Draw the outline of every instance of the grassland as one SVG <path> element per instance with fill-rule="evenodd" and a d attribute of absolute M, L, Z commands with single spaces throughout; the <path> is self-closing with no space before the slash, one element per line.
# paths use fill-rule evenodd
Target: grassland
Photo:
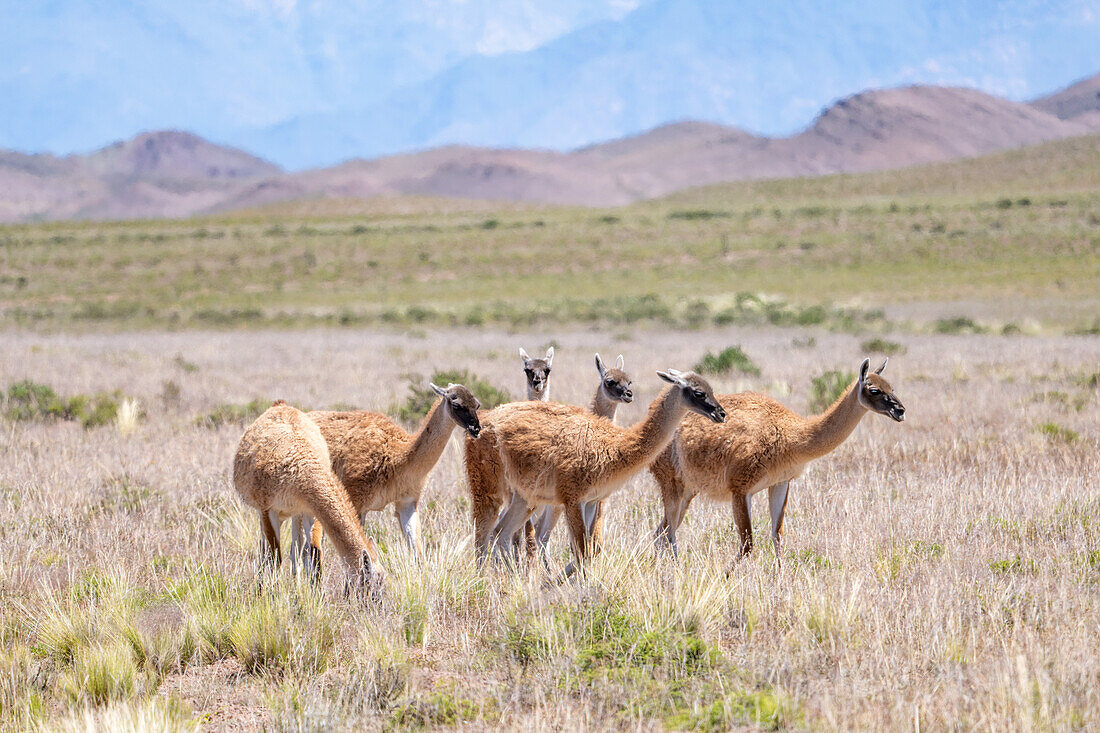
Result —
<path fill-rule="evenodd" d="M 385 325 L 521 327 L 559 324 L 699 326 L 731 324 L 820 325 L 840 330 L 917 331 L 933 329 L 938 319 L 965 315 L 984 327 L 1056 332 L 1095 329 L 1100 295 L 1100 135 L 967 161 L 885 173 L 735 184 L 685 191 L 667 199 L 611 210 L 544 208 L 407 200 L 384 202 L 300 202 L 257 211 L 186 221 L 43 224 L 0 228 L 0 325 L 41 330 L 95 330 Z"/>
<path fill-rule="evenodd" d="M 709 187 L 615 210 L 537 208 L 449 201 L 308 202 L 190 221 L 41 224 L 0 228 L 0 660 L 0 730 L 675 729 L 1087 730 L 1100 728 L 1100 161 L 1100 136 L 974 160 L 897 172 Z M 552 340 L 557 350 L 551 387 L 555 400 L 586 404 L 596 383 L 591 353 L 624 354 L 636 396 L 622 420 L 637 422 L 659 389 L 656 368 L 700 366 L 719 392 L 761 389 L 801 412 L 825 403 L 865 356 L 892 355 L 886 374 L 908 411 L 904 424 L 868 416 L 848 441 L 792 485 L 781 566 L 776 564 L 757 505 L 759 553 L 736 563 L 729 507 L 695 501 L 679 534 L 680 560 L 654 556 L 649 539 L 659 517 L 655 485 L 637 476 L 609 502 L 605 549 L 582 580 L 558 586 L 541 573 L 475 567 L 460 441 L 454 439 L 428 481 L 420 513 L 427 560 L 412 562 L 388 513 L 368 521 L 391 579 L 380 606 L 346 601 L 332 551 L 319 595 L 285 577 L 270 593 L 256 594 L 257 520 L 236 499 L 229 478 L 230 459 L 246 423 L 276 397 L 307 408 L 355 406 L 411 416 L 430 375 L 452 370 L 516 396 L 524 391 L 517 348 L 544 349 Z M 558 569 L 570 558 L 563 536 L 554 537 L 550 559 Z"/>
<path fill-rule="evenodd" d="M 849 441 L 792 485 L 783 562 L 777 568 L 757 505 L 759 553 L 735 564 L 729 507 L 696 501 L 680 533 L 681 559 L 655 558 L 649 546 L 659 507 L 652 479 L 637 477 L 609 502 L 606 549 L 583 581 L 558 587 L 541 575 L 475 568 L 459 441 L 453 440 L 428 482 L 421 514 L 428 555 L 422 568 L 410 561 L 389 512 L 369 521 L 392 579 L 380 607 L 346 602 L 332 551 L 324 595 L 293 585 L 288 575 L 270 595 L 255 592 L 256 520 L 233 496 L 228 467 L 251 401 L 280 397 L 315 408 L 342 403 L 392 411 L 434 369 L 465 369 L 516 395 L 523 389 L 517 347 L 546 348 L 542 333 L 451 328 L 415 334 L 339 329 L 300 331 L 7 335 L 0 370 L 7 383 L 30 378 L 65 397 L 106 393 L 141 405 L 125 420 L 87 427 L 59 416 L 0 420 L 0 729 L 214 730 L 634 729 L 1096 729 L 1100 715 L 1100 377 L 1096 337 L 906 334 L 873 346 L 895 352 L 886 373 L 908 410 L 905 424 L 868 416 Z M 734 368 L 712 375 L 716 390 L 763 389 L 802 411 L 815 396 L 814 379 L 831 370 L 851 372 L 865 353 L 862 337 L 823 330 L 728 326 L 695 330 L 638 328 L 626 336 L 557 329 L 554 398 L 583 404 L 596 384 L 591 352 L 624 353 L 638 395 L 623 417 L 633 423 L 660 388 L 654 369 L 690 365 L 735 343 L 759 376 Z M 560 534 L 552 543 L 552 563 L 559 568 L 570 555 Z"/>

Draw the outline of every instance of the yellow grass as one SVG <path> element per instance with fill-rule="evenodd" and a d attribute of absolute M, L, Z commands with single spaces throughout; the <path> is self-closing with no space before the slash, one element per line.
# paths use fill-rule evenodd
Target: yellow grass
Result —
<path fill-rule="evenodd" d="M 428 554 L 422 567 L 407 555 L 391 513 L 376 516 L 367 526 L 382 548 L 391 583 L 379 608 L 344 600 L 335 552 L 326 553 L 327 584 L 320 599 L 288 578 L 261 597 L 255 593 L 256 519 L 236 501 L 229 479 L 230 459 L 244 425 L 195 422 L 218 406 L 279 397 L 310 408 L 345 403 L 385 410 L 405 400 L 408 376 L 465 368 L 519 395 L 523 379 L 515 349 L 556 347 L 552 397 L 583 405 L 596 385 L 591 353 L 624 354 L 637 396 L 623 418 L 633 423 L 660 388 L 656 368 L 687 368 L 705 354 L 738 343 L 762 374 L 714 376 L 717 390 L 766 389 L 801 411 L 810 399 L 811 376 L 858 367 L 866 337 L 799 330 L 730 328 L 695 331 L 505 333 L 456 329 L 411 335 L 342 331 L 88 335 L 7 334 L 0 369 L 8 383 L 29 377 L 65 395 L 120 391 L 145 411 L 135 431 L 69 422 L 0 422 L 0 728 L 77 730 L 434 728 L 619 729 L 1092 729 L 1100 727 L 1100 341 L 1089 336 L 901 335 L 886 373 L 908 410 L 905 424 L 868 416 L 847 443 L 792 485 L 783 565 L 777 568 L 757 503 L 759 553 L 735 564 L 732 518 L 727 506 L 696 501 L 680 533 L 681 559 L 655 558 L 648 541 L 659 516 L 653 481 L 641 475 L 610 500 L 605 549 L 582 581 L 557 587 L 542 575 L 475 568 L 459 441 L 453 441 L 429 480 L 420 514 Z M 556 534 L 550 553 L 556 570 L 570 557 L 563 537 Z"/>

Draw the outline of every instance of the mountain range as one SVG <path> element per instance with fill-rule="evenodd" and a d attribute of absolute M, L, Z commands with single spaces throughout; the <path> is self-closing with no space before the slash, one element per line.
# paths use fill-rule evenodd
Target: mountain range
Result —
<path fill-rule="evenodd" d="M 647 132 L 569 151 L 451 146 L 367 160 L 356 159 L 330 167 L 291 173 L 241 150 L 213 144 L 190 133 L 169 131 L 146 133 L 86 155 L 57 156 L 0 151 L 0 222 L 80 218 L 97 219 L 176 217 L 257 207 L 289 200 L 419 195 L 556 204 L 619 205 L 688 187 L 735 180 L 814 175 L 901 167 L 971 156 L 1100 131 L 1100 74 L 1030 103 L 1014 102 L 968 88 L 915 86 L 866 91 L 840 100 L 823 111 L 808 128 L 791 136 L 768 138 L 724 125 L 692 121 L 663 125 Z"/>
<path fill-rule="evenodd" d="M 747 3 L 727 0 L 557 0 L 550 2 L 479 0 L 102 0 L 0 1 L 0 147 L 71 155 L 148 130 L 178 129 L 252 152 L 291 171 L 328 166 L 344 161 L 452 145 L 568 150 L 642 132 L 678 120 L 709 120 L 771 138 L 793 136 L 833 101 L 858 90 L 923 85 L 973 88 L 1020 103 L 1100 68 L 1100 7 L 1095 0 L 850 0 Z"/>

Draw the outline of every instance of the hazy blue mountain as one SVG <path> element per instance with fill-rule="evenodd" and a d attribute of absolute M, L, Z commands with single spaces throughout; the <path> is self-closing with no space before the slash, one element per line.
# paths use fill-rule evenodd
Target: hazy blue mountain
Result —
<path fill-rule="evenodd" d="M 803 128 L 831 101 L 866 88 L 918 83 L 963 85 L 1017 100 L 1043 95 L 1100 69 L 1100 4 L 1097 0 L 912 2 L 906 0 L 760 3 L 725 0 L 569 0 L 557 3 L 404 1 L 195 0 L 187 4 L 113 0 L 92 4 L 0 1 L 0 98 L 8 102 L 0 116 L 0 147 L 65 152 L 91 148 L 145 129 L 178 128 L 244 148 L 287 167 L 298 168 L 450 143 L 565 149 L 635 133 L 672 120 L 699 119 L 729 124 L 761 134 L 784 135 Z"/>
<path fill-rule="evenodd" d="M 234 142 L 241 131 L 269 126 L 297 116 L 354 109 L 379 102 L 401 87 L 420 83 L 469 56 L 527 50 L 580 26 L 626 13 L 638 4 L 632 0 L 558 0 L 554 3 L 417 0 L 176 0 L 98 0 L 93 3 L 74 0 L 0 0 L 0 147 L 60 153 L 89 150 L 147 129 L 189 129 L 215 141 Z"/>

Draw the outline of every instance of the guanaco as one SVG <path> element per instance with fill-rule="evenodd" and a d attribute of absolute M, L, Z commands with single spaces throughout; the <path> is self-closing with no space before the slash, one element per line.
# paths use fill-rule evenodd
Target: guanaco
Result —
<path fill-rule="evenodd" d="M 778 557 L 789 483 L 803 474 L 807 463 L 834 450 L 851 434 L 867 411 L 885 415 L 901 423 L 905 418 L 905 409 L 881 375 L 889 359 L 871 374 L 867 358 L 861 364 L 857 378 L 833 404 L 821 414 L 805 419 L 768 396 L 750 392 L 719 396 L 719 401 L 730 417 L 720 429 L 713 429 L 692 415 L 685 419 L 673 441 L 649 469 L 659 485 L 665 514 L 656 531 L 657 547 L 668 547 L 677 554 L 676 532 L 693 498 L 699 495 L 722 501 L 731 501 L 740 539 L 738 558 L 752 551 L 751 496 L 767 488 L 771 522 L 771 538 Z"/>

